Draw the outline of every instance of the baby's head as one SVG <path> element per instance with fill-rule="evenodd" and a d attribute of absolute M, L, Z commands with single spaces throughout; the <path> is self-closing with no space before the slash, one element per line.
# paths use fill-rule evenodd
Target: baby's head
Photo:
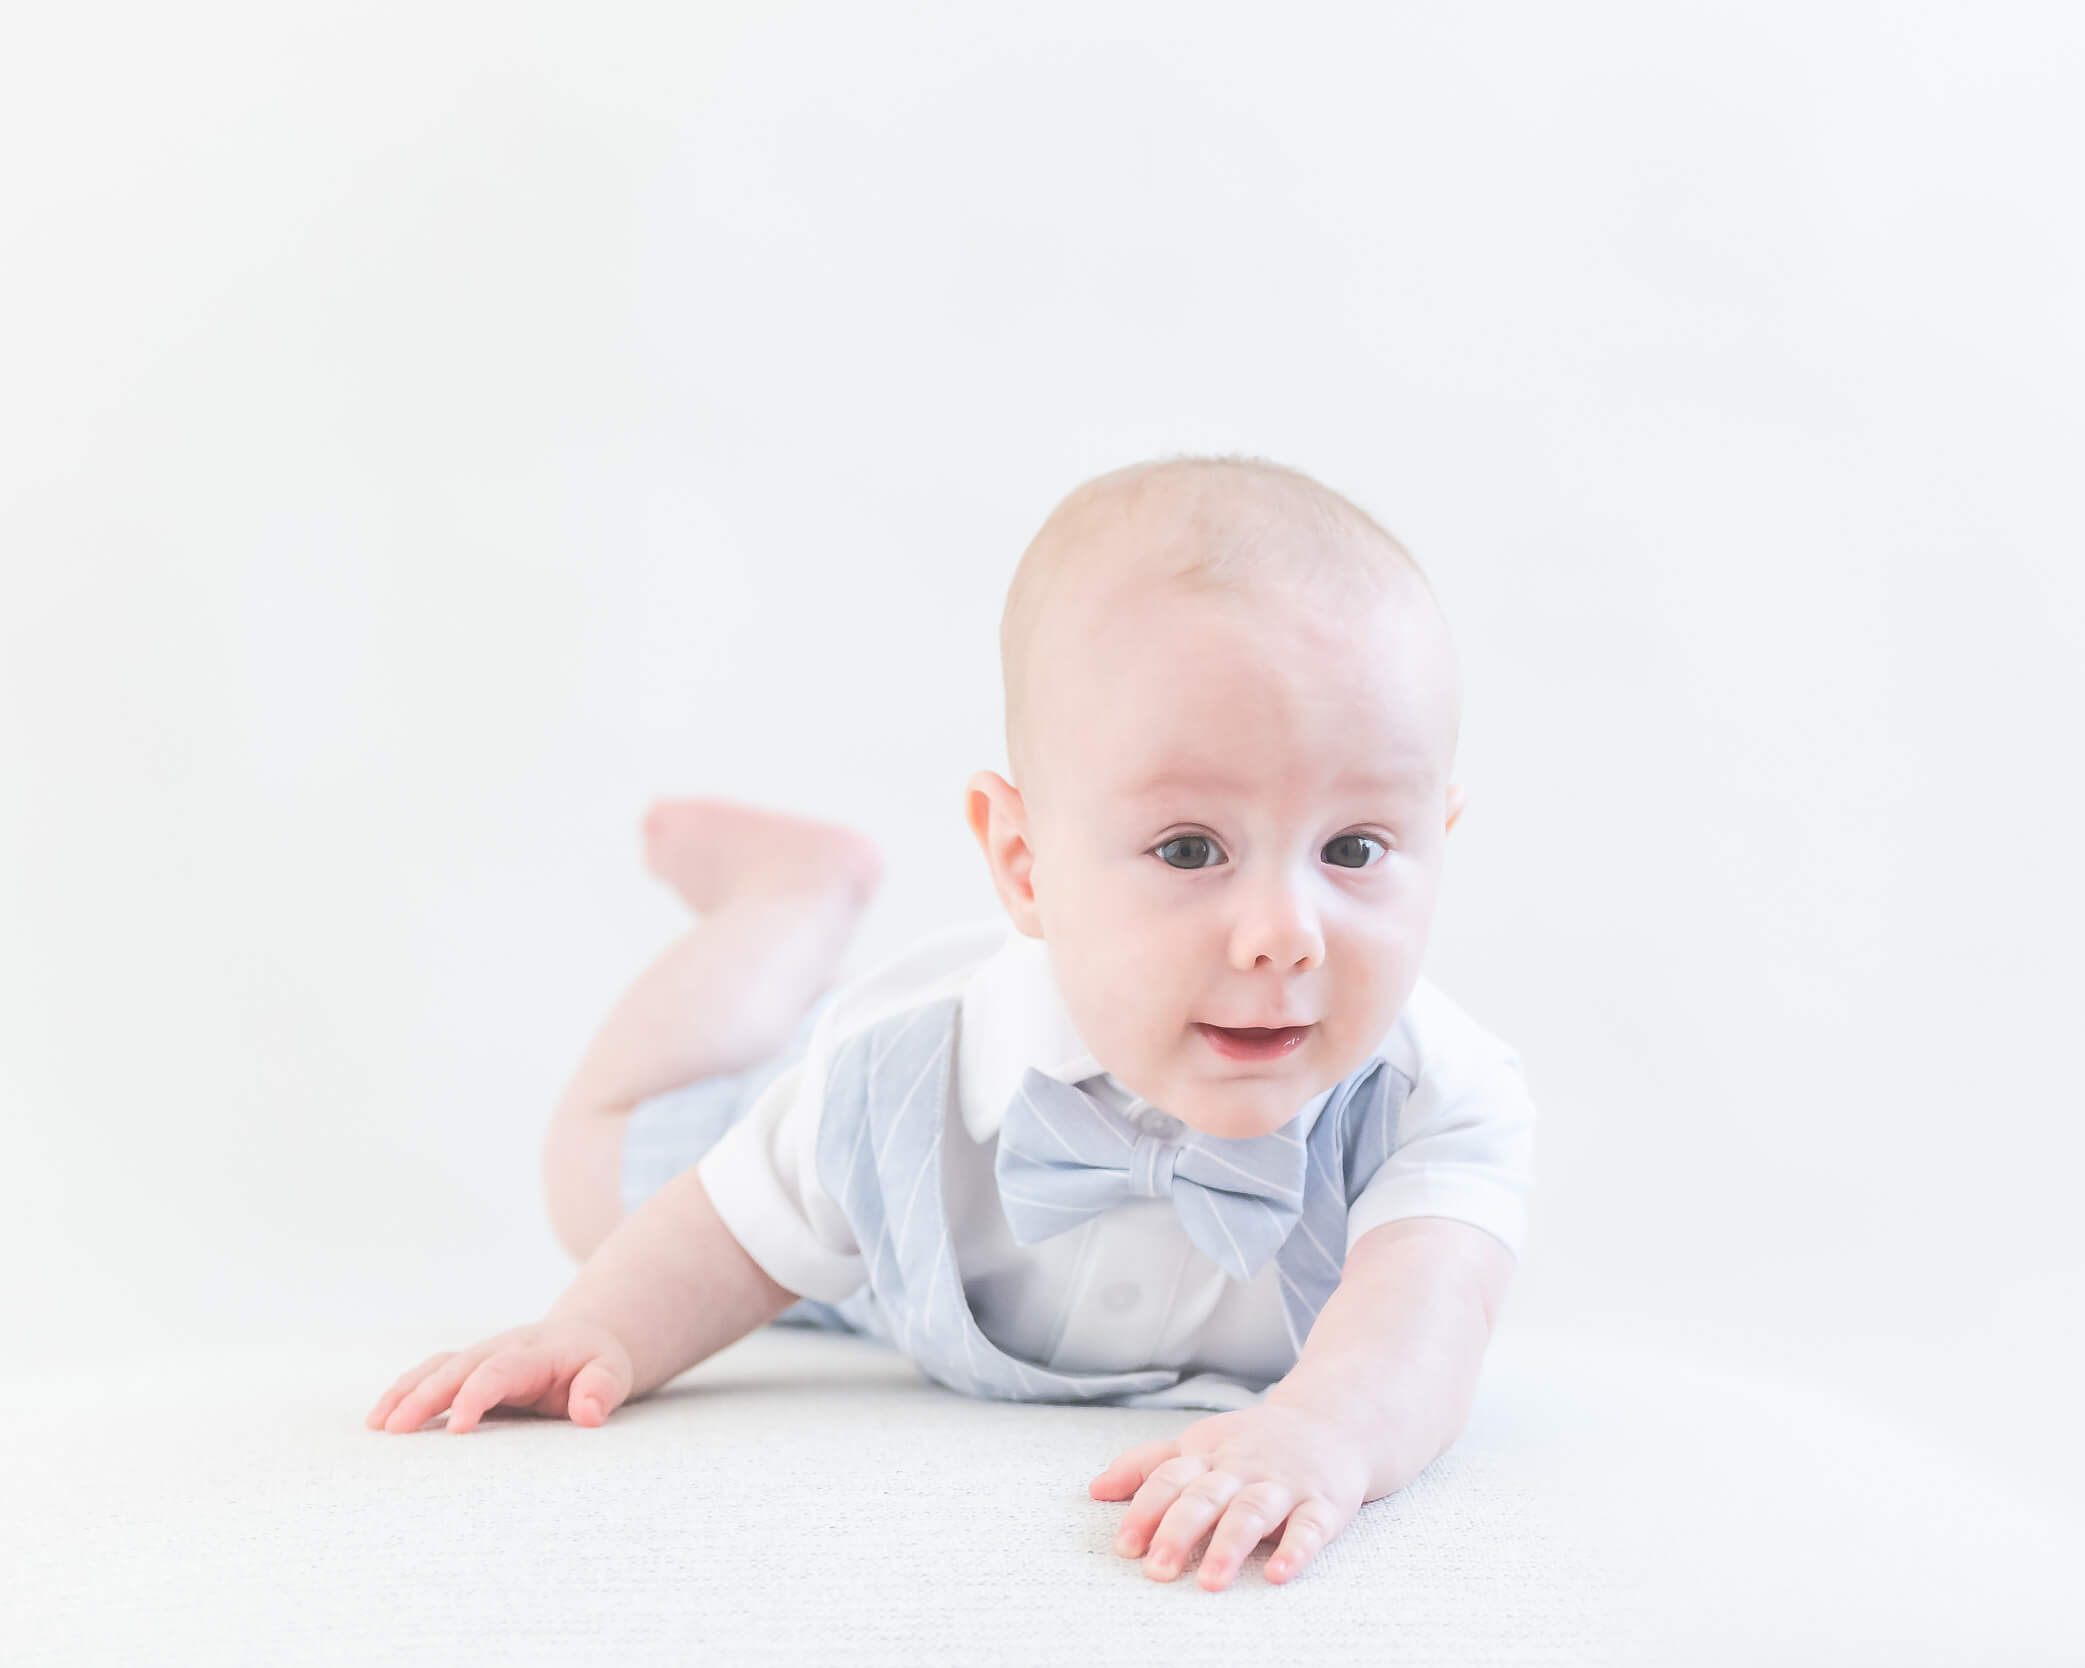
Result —
<path fill-rule="evenodd" d="M 968 783 L 968 814 L 1015 927 L 1044 942 L 1071 1019 L 1092 1053 L 1123 1085 L 1197 1130 L 1229 1138 L 1267 1134 L 1368 1059 L 1413 991 L 1427 941 L 1448 833 L 1462 802 L 1450 780 L 1459 723 L 1459 676 L 1445 622 L 1416 563 L 1357 507 L 1301 474 L 1252 459 L 1172 459 L 1121 469 L 1080 486 L 1053 511 L 1023 556 L 1009 590 L 1001 632 L 1010 782 L 987 770 Z"/>

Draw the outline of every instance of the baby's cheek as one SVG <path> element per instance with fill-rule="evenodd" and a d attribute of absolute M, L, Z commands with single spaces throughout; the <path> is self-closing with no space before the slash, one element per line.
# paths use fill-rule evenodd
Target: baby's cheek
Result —
<path fill-rule="evenodd" d="M 1119 1053 L 1125 1049 L 1148 1056 L 1166 1028 L 1165 1014 L 1170 998 L 1157 974 L 1126 950 L 1121 955 L 1109 958 L 1087 1000 L 1098 1031 L 1107 1032 Z"/>
<path fill-rule="evenodd" d="M 1378 954 L 1360 962 L 1346 982 L 1339 1009 L 1341 1030 L 1339 1047 L 1361 1052 L 1372 1047 L 1395 1022 L 1417 982 L 1419 959 L 1402 945 L 1385 946 Z"/>

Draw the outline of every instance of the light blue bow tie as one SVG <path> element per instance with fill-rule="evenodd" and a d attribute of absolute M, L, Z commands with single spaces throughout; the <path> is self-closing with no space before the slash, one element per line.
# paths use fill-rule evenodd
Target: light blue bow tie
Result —
<path fill-rule="evenodd" d="M 1069 1230 L 1088 1218 L 1129 1199 L 1170 1197 L 1191 1241 L 1236 1280 L 1246 1281 L 1278 1250 L 1300 1218 L 1306 1175 L 1307 1147 L 1292 1127 L 1252 1138 L 1229 1139 L 1187 1130 L 1175 1141 L 1147 1134 L 1081 1089 L 1029 1068 L 1001 1123 L 995 1165 L 1003 1206 L 1017 1244 L 1030 1244 Z"/>

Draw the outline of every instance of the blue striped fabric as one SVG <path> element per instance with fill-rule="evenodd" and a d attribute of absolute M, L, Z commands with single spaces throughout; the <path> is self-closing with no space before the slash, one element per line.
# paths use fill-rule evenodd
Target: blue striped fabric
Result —
<path fill-rule="evenodd" d="M 1226 1139 L 1186 1129 L 1172 1140 L 1144 1131 L 1079 1087 L 1029 1068 L 998 1129 L 995 1168 L 1002 1204 L 1016 1243 L 1031 1244 L 1058 1234 L 1113 1206 L 1139 1198 L 1169 1198 L 1195 1246 L 1240 1283 L 1248 1281 L 1299 1224 L 1307 1166 L 1304 1135 L 1293 1125 L 1256 1138 Z"/>
<path fill-rule="evenodd" d="M 1168 1406 L 1237 1406 L 1236 1397 L 1190 1400 L 1177 1368 L 1097 1373 L 1061 1371 L 1006 1354 L 978 1329 L 953 1260 L 940 1168 L 944 1133 L 957 1119 L 953 1050 L 961 998 L 950 997 L 884 1018 L 847 1038 L 834 1052 L 816 1145 L 818 1179 L 845 1212 L 867 1267 L 867 1285 L 830 1313 L 891 1342 L 937 1381 L 966 1394 L 1002 1399 Z M 1261 1263 L 1270 1249 L 1277 1263 L 1290 1342 L 1296 1355 L 1341 1275 L 1347 1208 L 1395 1147 L 1397 1120 L 1413 1083 L 1387 1062 L 1375 1057 L 1335 1087 L 1310 1129 L 1234 1142 L 1191 1132 L 1175 1153 L 1134 1155 L 1130 1170 L 1155 1194 L 1162 1173 L 1197 1244 L 1220 1237 L 1217 1222 L 1259 1213 L 1264 1226 L 1249 1236 Z M 1245 1170 L 1253 1195 L 1219 1208 L 1206 1178 Z M 1094 1109 L 1089 1150 L 1120 1142 L 1101 1120 L 1113 1118 L 1079 1090 L 1069 1091 Z M 1234 1243 L 1218 1261 L 1234 1272 L 1254 1265 L 1252 1252 Z M 1293 1227 L 1280 1228 L 1280 1211 L 1255 1202 L 1293 1200 Z M 1032 1181 L 1045 1166 L 1026 1162 L 1014 1172 Z M 1043 1079 L 1060 1114 L 1072 1107 Z M 1042 1075 L 1030 1072 L 1024 1092 Z"/>

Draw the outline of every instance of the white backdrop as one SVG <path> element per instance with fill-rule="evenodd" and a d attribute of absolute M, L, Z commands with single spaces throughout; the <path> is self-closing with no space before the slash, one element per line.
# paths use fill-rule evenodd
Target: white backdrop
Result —
<path fill-rule="evenodd" d="M 2078 1205 L 2080 555 L 2085 13 L 2049 4 L 1252 8 L 1107 4 L 69 7 L 10 22 L 0 61 L 0 745 L 0 1235 L 10 1347 L 41 1364 L 407 1320 L 450 1348 L 537 1314 L 570 1273 L 545 1221 L 536 1166 L 550 1101 L 615 992 L 685 919 L 637 865 L 635 819 L 654 794 L 726 794 L 860 824 L 890 859 L 853 965 L 996 905 L 960 813 L 966 775 L 1003 766 L 994 630 L 1011 565 L 1050 503 L 1084 475 L 1155 451 L 1246 449 L 1301 466 L 1361 501 L 1420 555 L 1451 613 L 1468 667 L 1465 784 L 1432 974 L 1522 1053 L 1545 1117 L 1535 1223 L 1506 1324 L 1615 1335 L 1857 1400 L 2055 1498 L 2085 1481 L 2073 1416 L 2085 1283 Z"/>

